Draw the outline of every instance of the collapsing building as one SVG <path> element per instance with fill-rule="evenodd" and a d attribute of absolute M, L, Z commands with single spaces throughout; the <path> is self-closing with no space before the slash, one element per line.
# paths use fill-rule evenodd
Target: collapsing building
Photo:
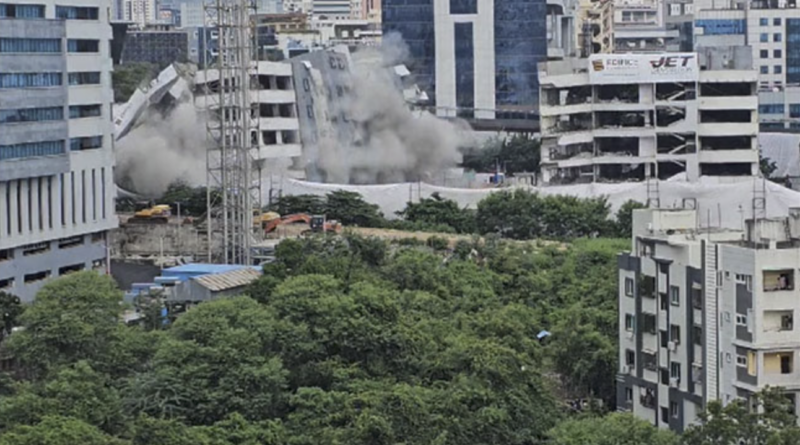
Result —
<path fill-rule="evenodd" d="M 645 180 L 649 178 L 665 179 L 682 173 L 691 182 L 702 176 L 748 176 L 757 174 L 759 161 L 757 146 L 758 120 L 757 73 L 753 70 L 749 49 L 742 47 L 708 49 L 700 53 L 628 54 L 598 54 L 588 58 L 545 63 L 540 65 L 542 142 L 541 149 L 541 179 L 544 184 L 566 184 L 583 182 Z"/>

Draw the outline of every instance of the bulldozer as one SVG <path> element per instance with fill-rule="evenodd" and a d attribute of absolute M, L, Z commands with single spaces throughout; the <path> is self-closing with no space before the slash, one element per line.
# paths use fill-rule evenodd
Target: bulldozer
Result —
<path fill-rule="evenodd" d="M 168 223 L 171 213 L 171 209 L 169 205 L 155 205 L 138 209 L 134 214 L 134 216 L 128 219 L 127 223 L 144 224 L 164 224 Z"/>

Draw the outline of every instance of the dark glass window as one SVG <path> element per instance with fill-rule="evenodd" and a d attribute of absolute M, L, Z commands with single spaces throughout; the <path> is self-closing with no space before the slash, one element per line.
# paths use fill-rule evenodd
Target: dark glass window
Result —
<path fill-rule="evenodd" d="M 57 53 L 61 52 L 61 39 L 41 38 L 0 38 L 0 53 Z"/>
<path fill-rule="evenodd" d="M 65 151 L 64 140 L 58 140 L 56 141 L 47 141 L 6 145 L 0 145 L 0 160 L 16 159 L 20 158 L 44 156 L 63 154 Z"/>
<path fill-rule="evenodd" d="M 535 109 L 538 102 L 538 62 L 546 59 L 547 52 L 546 31 L 546 0 L 507 0 L 494 2 L 495 64 L 495 78 L 496 108 L 500 110 L 517 109 Z M 498 118 L 517 118 L 514 114 L 498 113 Z"/>
<path fill-rule="evenodd" d="M 97 7 L 85 7 L 63 6 L 56 6 L 56 17 L 60 19 L 92 20 L 97 20 L 99 16 Z"/>
<path fill-rule="evenodd" d="M 34 19 L 39 18 L 45 18 L 45 5 L 26 5 L 14 4 L 0 3 L 0 18 Z"/>
<path fill-rule="evenodd" d="M 454 31 L 455 57 L 456 93 L 456 104 L 459 116 L 464 117 L 472 117 L 475 102 L 474 101 L 474 57 L 473 28 L 472 23 L 456 23 Z"/>
<path fill-rule="evenodd" d="M 58 86 L 62 84 L 62 73 L 0 73 L 0 88 L 25 88 Z"/>
<path fill-rule="evenodd" d="M 69 85 L 85 85 L 100 84 L 100 72 L 78 72 L 74 73 L 69 73 Z"/>
<path fill-rule="evenodd" d="M 99 40 L 85 39 L 68 39 L 68 52 L 73 53 L 97 53 L 99 50 Z"/>
<path fill-rule="evenodd" d="M 0 110 L 0 124 L 9 123 L 33 122 L 42 121 L 46 121 L 63 120 L 63 107 L 41 107 L 39 108 L 12 109 L 10 110 Z"/>
<path fill-rule="evenodd" d="M 78 105 L 69 107 L 69 118 L 72 119 L 92 117 L 97 117 L 101 115 L 101 111 L 102 109 L 100 104 L 93 104 L 91 105 Z"/>
<path fill-rule="evenodd" d="M 477 14 L 477 0 L 450 0 L 450 14 Z"/>

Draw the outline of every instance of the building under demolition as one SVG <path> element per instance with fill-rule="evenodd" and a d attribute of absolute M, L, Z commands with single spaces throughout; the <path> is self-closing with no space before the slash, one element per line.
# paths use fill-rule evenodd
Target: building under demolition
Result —
<path fill-rule="evenodd" d="M 544 184 L 562 184 L 603 181 L 641 181 L 650 178 L 665 179 L 682 173 L 692 182 L 702 176 L 748 176 L 757 174 L 759 160 L 757 146 L 758 120 L 757 73 L 753 70 L 749 49 L 745 47 L 707 49 L 700 53 L 627 54 L 596 54 L 587 59 L 571 59 L 540 64 L 541 152 L 541 179 Z"/>

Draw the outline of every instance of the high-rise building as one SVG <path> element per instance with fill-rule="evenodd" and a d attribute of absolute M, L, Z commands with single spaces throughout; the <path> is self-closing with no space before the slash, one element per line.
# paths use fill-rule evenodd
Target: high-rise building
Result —
<path fill-rule="evenodd" d="M 758 218 L 746 220 L 745 231 L 698 227 L 697 210 L 665 209 L 634 210 L 632 250 L 619 256 L 619 373 L 617 379 L 617 407 L 661 427 L 680 432 L 693 423 L 711 400 L 727 404 L 737 399 L 750 400 L 753 394 L 767 387 L 782 387 L 794 406 L 792 414 L 797 414 L 797 397 L 799 392 L 800 340 L 794 328 L 794 316 L 800 309 L 797 259 L 800 252 L 800 209 L 790 209 L 788 218 Z M 759 214 L 759 204 L 758 187 L 754 187 L 754 213 Z"/>
<path fill-rule="evenodd" d="M 415 2 L 400 0 L 383 0 L 382 5 L 382 23 L 384 40 L 390 33 L 398 33 L 407 45 L 410 52 L 409 68 L 420 88 L 425 91 L 440 115 L 457 115 L 480 118 L 516 118 L 536 110 L 538 102 L 537 63 L 547 59 L 547 0 L 426 0 Z"/>
<path fill-rule="evenodd" d="M 757 75 L 751 68 L 749 47 L 716 48 L 711 53 L 595 54 L 588 59 L 572 59 L 544 63 L 540 72 L 541 94 L 541 182 L 545 184 L 565 184 L 585 182 L 642 181 L 651 178 L 665 179 L 682 173 L 691 182 L 702 176 L 748 176 L 757 174 L 759 161 L 757 146 L 758 122 L 756 87 Z"/>
<path fill-rule="evenodd" d="M 147 25 L 156 22 L 158 17 L 156 5 L 156 0 L 123 0 L 123 21 L 132 22 L 143 28 Z"/>
<path fill-rule="evenodd" d="M 115 185 L 113 181 L 114 160 L 110 108 L 113 98 L 111 83 L 112 61 L 108 50 L 112 32 L 109 20 L 111 1 L 74 0 L 65 4 L 52 0 L 18 3 L 13 0 L 3 0 L 0 4 L 0 290 L 30 301 L 46 280 L 74 271 L 86 269 L 107 270 L 107 232 L 118 225 L 114 210 Z"/>

